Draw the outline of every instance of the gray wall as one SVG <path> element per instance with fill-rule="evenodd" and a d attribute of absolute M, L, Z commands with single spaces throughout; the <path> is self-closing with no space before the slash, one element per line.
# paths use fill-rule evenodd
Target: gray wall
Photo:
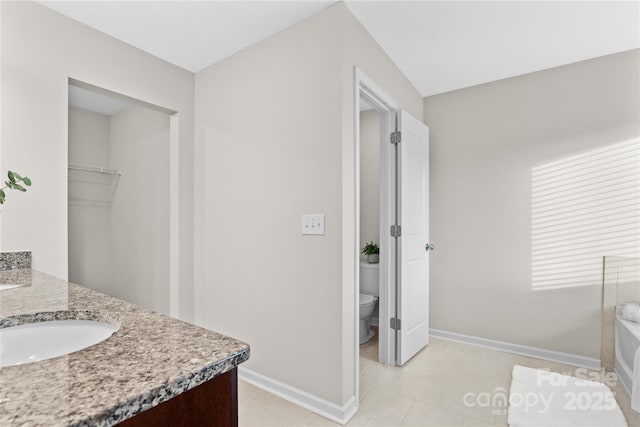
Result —
<path fill-rule="evenodd" d="M 0 222 L 2 229 L 0 247 L 3 251 L 32 250 L 34 268 L 63 279 L 68 278 L 68 210 L 67 206 L 68 84 L 69 77 L 179 112 L 179 142 L 180 192 L 173 197 L 179 197 L 180 263 L 180 318 L 193 321 L 193 160 L 194 78 L 193 74 L 33 2 L 0 2 L 1 12 L 0 38 L 2 90 L 0 166 L 2 170 L 13 169 L 29 176 L 34 183 L 25 197 L 13 197 L 11 203 L 3 206 Z"/>
<path fill-rule="evenodd" d="M 640 53 L 634 50 L 426 98 L 424 102 L 424 121 L 430 127 L 431 149 L 430 171 L 431 237 L 438 249 L 431 254 L 431 322 L 432 328 L 597 358 L 600 354 L 600 320 L 601 288 L 597 286 L 566 289 L 531 291 L 530 187 L 532 166 L 605 145 L 640 137 Z"/>
<path fill-rule="evenodd" d="M 110 122 L 110 166 L 122 171 L 111 205 L 110 214 L 111 242 L 110 248 L 113 268 L 113 277 L 110 294 L 143 307 L 149 308 L 164 314 L 169 315 L 169 199 L 167 195 L 169 187 L 169 149 L 170 133 L 169 115 L 143 107 L 134 106 L 112 116 Z"/>
<path fill-rule="evenodd" d="M 353 77 L 355 63 L 414 115 L 422 116 L 422 98 L 341 2 L 196 74 L 196 323 L 251 342 L 252 358 L 242 366 L 342 407 L 354 396 L 356 344 L 355 323 L 355 259 L 359 243 L 355 238 L 355 182 L 354 131 L 355 127 Z M 325 236 L 301 236 L 301 214 L 325 213 Z"/>
<path fill-rule="evenodd" d="M 69 280 L 82 285 L 106 292 L 110 288 L 112 281 L 112 269 L 110 248 L 111 238 L 110 211 L 110 202 L 114 176 L 70 170 L 68 194 L 69 198 L 68 210 L 69 252 Z M 69 164 L 108 167 L 110 155 L 110 116 L 75 108 L 69 108 Z"/>
<path fill-rule="evenodd" d="M 338 11 L 329 9 L 201 71 L 196 74 L 196 149 L 201 149 L 196 166 L 197 184 L 204 184 L 196 193 L 196 203 L 202 203 L 202 227 L 195 232 L 202 245 L 197 255 L 203 261 L 196 273 L 204 275 L 196 283 L 196 323 L 249 342 L 253 355 L 244 367 L 341 405 L 340 331 L 342 322 L 339 297 L 341 264 L 339 215 L 340 209 L 340 109 L 339 32 L 330 32 Z M 325 236 L 301 236 L 302 213 L 325 213 Z"/>
<path fill-rule="evenodd" d="M 373 241 L 379 245 L 380 241 L 380 173 L 379 169 L 380 157 L 380 113 L 374 110 L 360 112 L 360 249 L 368 242 Z M 360 257 L 366 260 L 366 255 Z"/>

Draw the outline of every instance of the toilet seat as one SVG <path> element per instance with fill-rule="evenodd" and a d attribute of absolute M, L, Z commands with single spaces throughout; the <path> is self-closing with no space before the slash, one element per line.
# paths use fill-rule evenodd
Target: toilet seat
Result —
<path fill-rule="evenodd" d="M 369 304 L 375 301 L 375 297 L 371 295 L 364 294 L 360 294 L 360 305 L 367 304 Z"/>

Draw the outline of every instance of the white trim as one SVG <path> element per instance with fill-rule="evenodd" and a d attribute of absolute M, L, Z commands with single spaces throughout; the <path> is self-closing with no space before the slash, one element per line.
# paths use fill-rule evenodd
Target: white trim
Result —
<path fill-rule="evenodd" d="M 276 380 L 270 378 L 242 366 L 238 367 L 238 378 L 266 391 L 311 411 L 332 421 L 345 425 L 353 416 L 356 412 L 358 407 L 357 401 L 354 396 L 344 405 L 340 406 L 309 393 Z"/>
<path fill-rule="evenodd" d="M 360 100 L 360 85 L 359 70 L 354 66 L 353 103 L 354 131 L 353 151 L 354 149 L 354 196 L 353 241 L 355 253 L 351 254 L 352 260 L 355 264 L 353 281 L 354 303 L 355 304 L 353 322 L 354 339 L 353 346 L 353 387 L 354 393 L 353 398 L 358 403 L 360 398 L 359 377 L 359 313 L 360 265 L 360 159 L 360 114 L 359 110 Z"/>
<path fill-rule="evenodd" d="M 430 336 L 442 339 L 471 345 L 530 357 L 545 360 L 596 370 L 601 370 L 601 360 L 593 358 L 572 354 L 534 347 L 494 340 L 451 332 L 430 328 Z"/>
<path fill-rule="evenodd" d="M 360 179 L 359 167 L 360 157 L 360 144 L 359 99 L 364 97 L 373 108 L 381 113 L 380 140 L 380 249 L 381 253 L 380 266 L 380 287 L 379 318 L 382 324 L 388 325 L 395 306 L 395 288 L 390 287 L 391 277 L 395 276 L 395 264 L 389 256 L 383 256 L 395 251 L 395 241 L 389 236 L 389 228 L 393 219 L 389 208 L 391 201 L 395 199 L 395 187 L 391 170 L 391 144 L 386 143 L 386 135 L 390 135 L 395 119 L 395 112 L 398 108 L 396 102 L 360 69 L 354 66 L 354 139 L 355 185 L 356 189 L 355 206 L 354 236 L 356 247 L 359 247 L 360 231 L 359 219 L 360 213 L 359 201 Z M 359 345 L 357 337 L 359 337 L 359 253 L 355 253 L 355 267 L 356 271 L 355 280 L 355 342 L 355 382 L 356 397 L 359 398 Z M 395 335 L 391 334 L 389 328 L 379 328 L 379 362 L 389 365 L 395 364 Z"/>
<path fill-rule="evenodd" d="M 179 318 L 179 249 L 180 231 L 179 216 L 180 208 L 179 191 L 180 187 L 179 174 L 180 170 L 179 163 L 179 114 L 175 113 L 170 116 L 170 135 L 169 156 L 170 164 L 169 177 L 170 181 L 169 188 L 169 289 L 169 313 L 171 317 Z"/>
<path fill-rule="evenodd" d="M 130 96 L 95 85 L 70 77 L 69 76 L 68 81 L 69 85 L 94 92 L 132 104 L 170 115 L 177 113 L 175 110 L 169 109 L 159 105 L 150 103 Z"/>

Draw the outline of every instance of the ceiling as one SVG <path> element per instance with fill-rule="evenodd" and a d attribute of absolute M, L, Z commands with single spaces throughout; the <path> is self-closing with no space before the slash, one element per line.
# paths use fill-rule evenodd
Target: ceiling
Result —
<path fill-rule="evenodd" d="M 185 69 L 196 72 L 248 46 L 266 38 L 332 5 L 334 1 L 57 1 L 38 1 L 43 5 Z"/>
<path fill-rule="evenodd" d="M 69 106 L 90 111 L 109 116 L 116 114 L 132 106 L 132 104 L 123 100 L 100 93 L 72 85 L 69 85 Z"/>
<path fill-rule="evenodd" d="M 346 5 L 377 41 L 423 96 L 427 96 L 640 47 L 640 2 L 636 1 L 510 1 L 347 1 Z M 41 4 L 192 72 L 196 72 L 238 51 L 294 24 L 332 5 L 333 1 L 43 1 Z"/>
<path fill-rule="evenodd" d="M 497 2 L 483 1 L 463 2 L 459 1 L 439 2 L 422 1 L 410 2 L 347 2 L 348 7 L 389 55 L 423 96 L 445 92 L 640 47 L 640 10 L 638 1 L 617 2 L 611 1 L 512 1 Z"/>

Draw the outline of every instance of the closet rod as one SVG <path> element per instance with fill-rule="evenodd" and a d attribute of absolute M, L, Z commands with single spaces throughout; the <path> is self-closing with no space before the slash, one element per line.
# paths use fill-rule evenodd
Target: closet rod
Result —
<path fill-rule="evenodd" d="M 120 176 L 122 172 L 118 169 L 112 169 L 97 167 L 85 166 L 71 165 L 71 163 L 68 167 L 69 170 L 74 170 L 98 173 L 105 174 L 117 175 Z"/>

